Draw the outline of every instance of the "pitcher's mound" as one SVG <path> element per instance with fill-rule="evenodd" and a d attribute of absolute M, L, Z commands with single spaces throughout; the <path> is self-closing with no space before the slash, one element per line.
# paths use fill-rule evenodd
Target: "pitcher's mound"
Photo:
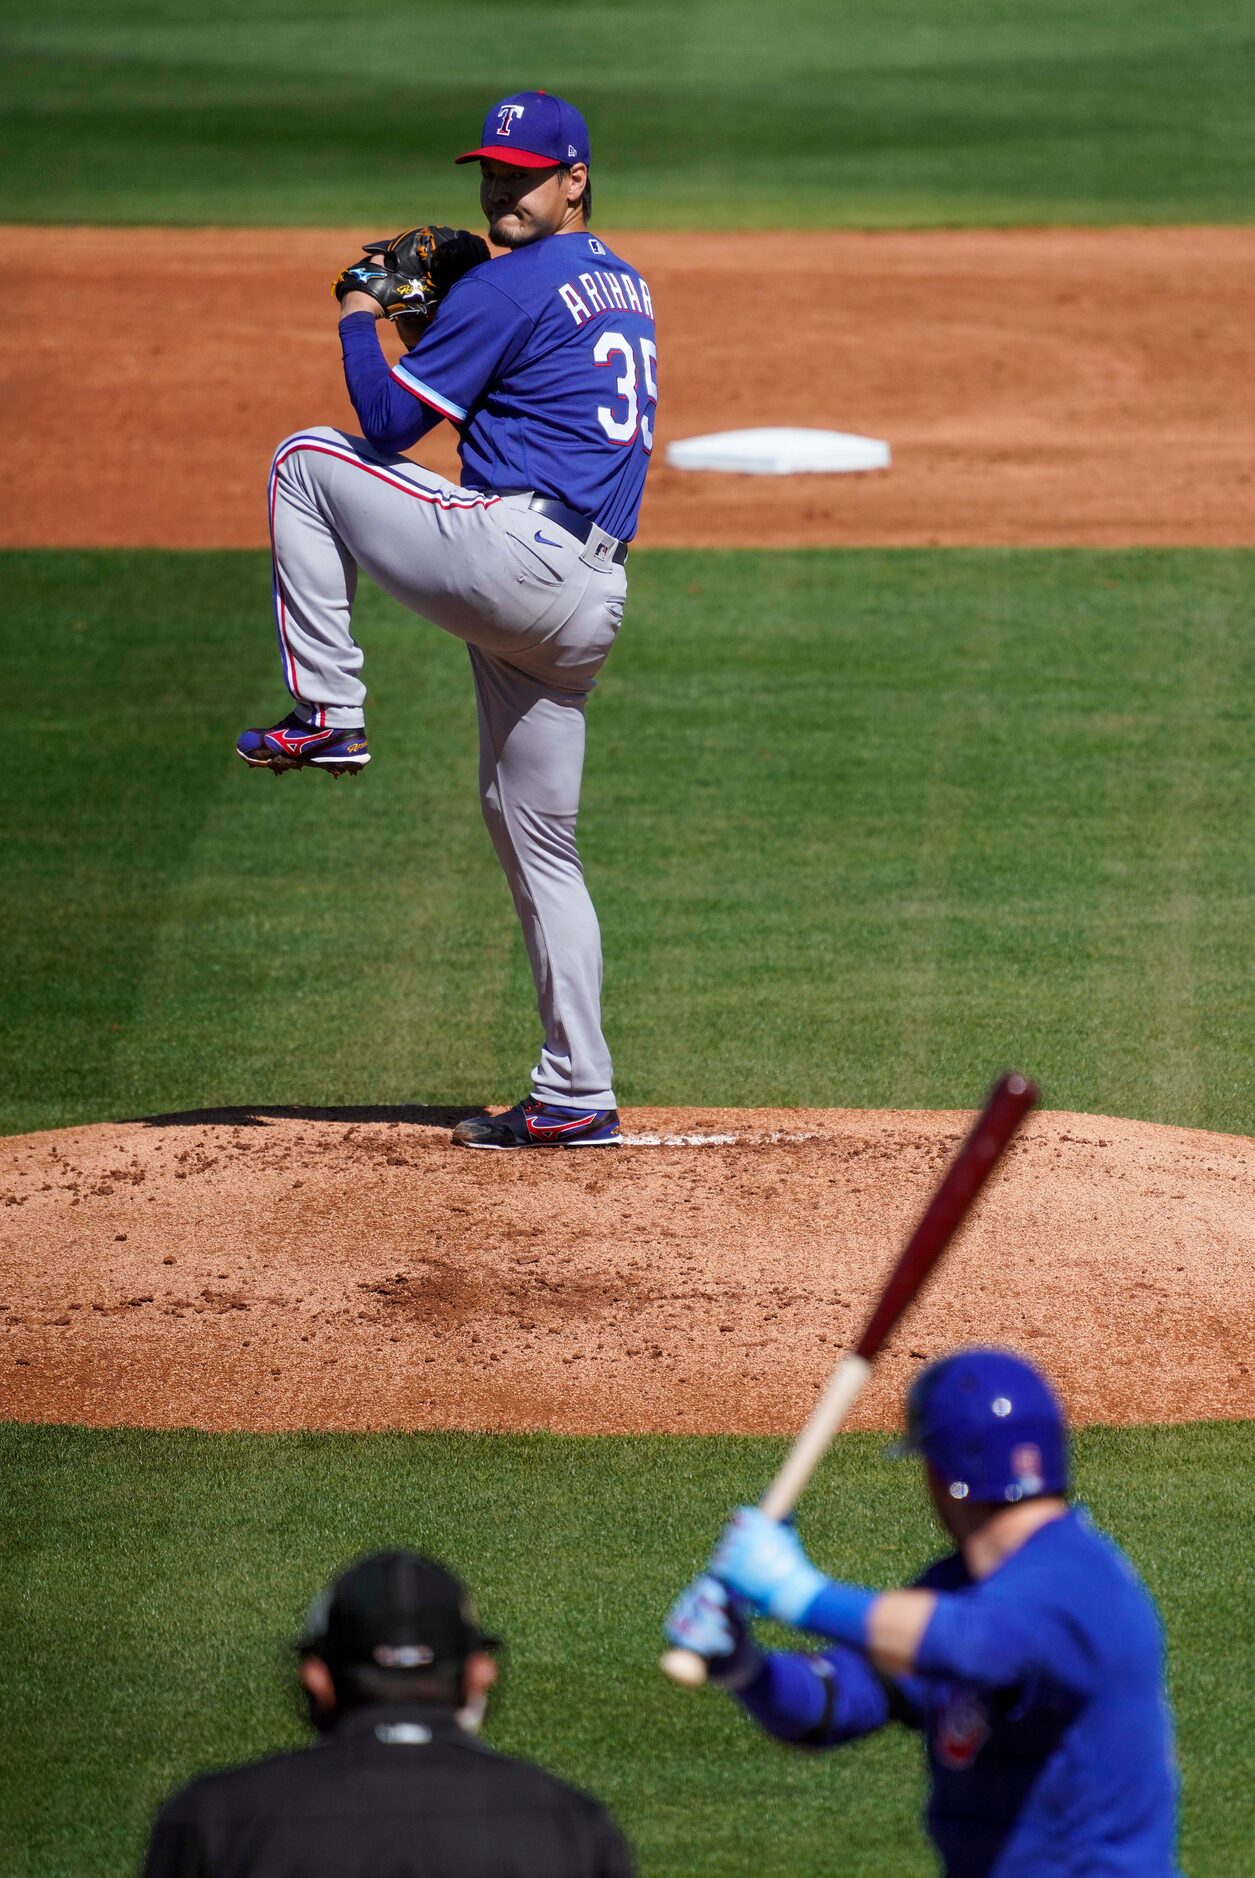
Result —
<path fill-rule="evenodd" d="M 224 1429 L 545 1428 L 575 1432 L 789 1432 L 800 1423 L 842 1347 L 855 1340 L 870 1303 L 971 1118 L 954 1112 L 628 1110 L 622 1149 L 477 1154 L 448 1146 L 449 1113 L 233 1111 L 0 1140 L 3 1264 L 0 1415 L 28 1419 Z M 924 1360 L 972 1340 L 1012 1343 L 1048 1367 L 1077 1419 L 1119 1422 L 1247 1416 L 1255 1409 L 1250 1363 L 1255 1227 L 1255 1144 L 1249 1139 L 1058 1112 L 1031 1117 L 963 1235 L 877 1369 L 855 1425 L 895 1426 L 905 1383 Z"/>

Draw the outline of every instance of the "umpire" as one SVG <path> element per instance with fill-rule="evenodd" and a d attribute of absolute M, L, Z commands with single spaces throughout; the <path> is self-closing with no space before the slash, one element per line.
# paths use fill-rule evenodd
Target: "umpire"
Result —
<path fill-rule="evenodd" d="M 318 1740 L 310 1746 L 198 1779 L 168 1799 L 155 1820 L 143 1878 L 437 1878 L 631 1878 L 631 1856 L 601 1804 L 528 1763 L 497 1754 L 475 1738 L 496 1673 L 495 1640 L 482 1634 L 462 1583 L 439 1564 L 408 1552 L 377 1553 L 348 1568 L 312 1605 L 298 1649 L 300 1678 Z"/>

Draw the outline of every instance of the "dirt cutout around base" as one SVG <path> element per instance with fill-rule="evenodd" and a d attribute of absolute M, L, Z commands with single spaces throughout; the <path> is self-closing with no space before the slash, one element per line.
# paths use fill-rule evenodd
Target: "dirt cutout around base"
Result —
<path fill-rule="evenodd" d="M 972 1118 L 952 1112 L 628 1110 L 622 1149 L 474 1154 L 448 1144 L 449 1113 L 377 1110 L 342 1113 L 235 1111 L 0 1140 L 0 1415 L 19 1419 L 213 1429 L 548 1429 L 570 1432 L 791 1432 L 806 1415 L 842 1347 L 854 1340 L 884 1277 Z M 965 1233 L 878 1366 L 854 1425 L 893 1427 L 909 1377 L 938 1352 L 973 1341 L 1007 1342 L 1046 1364 L 1078 1421 L 1179 1421 L 1255 1414 L 1249 1329 L 1255 1302 L 1255 1140 L 1061 1112 L 1030 1117 Z"/>
<path fill-rule="evenodd" d="M 1255 533 L 1255 229 L 1234 228 L 607 235 L 649 281 L 658 313 L 661 385 L 658 442 L 638 538 L 644 545 L 1252 545 Z M 41 248 L 72 255 L 75 312 L 90 307 L 90 339 L 81 341 L 64 317 L 35 318 L 10 298 L 0 348 L 0 388 L 14 437 L 46 437 L 50 410 L 59 414 L 57 447 L 11 451 L 0 467 L 0 545 L 254 547 L 266 542 L 265 482 L 272 454 L 284 435 L 320 422 L 359 430 L 344 390 L 329 281 L 363 238 L 362 231 L 0 228 L 0 254 L 18 279 Z M 895 455 L 887 474 L 755 477 L 675 472 L 662 460 L 668 440 L 721 429 L 778 425 L 832 428 L 887 438 Z M 443 424 L 413 454 L 445 476 L 458 476 L 453 431 Z M 283 253 L 283 306 L 271 309 L 252 283 L 273 280 L 275 253 Z"/>

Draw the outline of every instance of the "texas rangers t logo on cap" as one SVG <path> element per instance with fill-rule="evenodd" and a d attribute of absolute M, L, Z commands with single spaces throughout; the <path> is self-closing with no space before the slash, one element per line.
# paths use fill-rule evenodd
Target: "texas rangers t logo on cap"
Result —
<path fill-rule="evenodd" d="M 517 93 L 494 104 L 484 119 L 481 145 L 456 157 L 458 163 L 495 158 L 517 168 L 548 168 L 590 162 L 589 130 L 581 114 L 565 100 L 541 90 Z"/>

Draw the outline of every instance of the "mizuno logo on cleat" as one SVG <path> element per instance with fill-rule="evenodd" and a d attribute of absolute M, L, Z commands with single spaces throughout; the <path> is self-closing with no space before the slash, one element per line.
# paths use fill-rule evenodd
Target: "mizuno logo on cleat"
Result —
<path fill-rule="evenodd" d="M 268 739 L 286 753 L 299 754 L 308 746 L 325 742 L 333 734 L 330 730 L 301 734 L 276 729 L 268 734 Z"/>

